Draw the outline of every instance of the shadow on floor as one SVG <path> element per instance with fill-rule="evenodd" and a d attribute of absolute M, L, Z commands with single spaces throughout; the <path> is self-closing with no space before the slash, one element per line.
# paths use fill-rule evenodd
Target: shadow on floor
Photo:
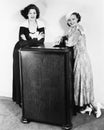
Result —
<path fill-rule="evenodd" d="M 62 128 L 61 127 L 47 124 L 40 123 L 34 122 L 30 122 L 29 124 L 25 124 L 21 123 L 22 111 L 20 107 L 11 100 L 13 99 L 6 97 L 0 97 L 0 130 L 62 130 Z M 104 110 L 102 110 L 102 116 L 98 119 L 95 118 L 94 115 L 89 116 L 88 114 L 83 114 L 83 115 L 79 113 L 78 112 L 76 116 L 73 116 L 72 122 L 73 126 L 72 130 L 104 130 Z"/>

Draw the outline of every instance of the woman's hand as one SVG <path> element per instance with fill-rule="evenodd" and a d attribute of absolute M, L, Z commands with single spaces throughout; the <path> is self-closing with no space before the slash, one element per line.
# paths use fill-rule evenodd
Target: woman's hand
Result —
<path fill-rule="evenodd" d="M 38 36 L 38 32 L 34 32 L 36 33 L 29 33 L 29 35 L 33 40 L 33 38 L 37 38 Z"/>
<path fill-rule="evenodd" d="M 22 40 L 27 40 L 24 34 L 22 34 L 21 37 Z"/>
<path fill-rule="evenodd" d="M 45 33 L 44 35 L 42 32 L 38 34 L 37 39 L 39 40 L 45 37 Z"/>
<path fill-rule="evenodd" d="M 62 38 L 62 36 L 60 36 L 56 37 L 56 39 L 54 41 L 55 45 L 59 45 Z"/>

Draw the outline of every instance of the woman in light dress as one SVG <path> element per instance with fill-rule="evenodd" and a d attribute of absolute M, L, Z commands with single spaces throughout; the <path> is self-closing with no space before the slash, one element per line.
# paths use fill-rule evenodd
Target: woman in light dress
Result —
<path fill-rule="evenodd" d="M 62 44 L 62 40 L 63 38 L 67 40 L 64 40 L 64 43 L 66 47 L 73 47 L 74 51 L 74 95 L 75 105 L 84 109 L 80 109 L 80 112 L 83 114 L 87 112 L 89 115 L 93 112 L 97 119 L 98 118 L 100 117 L 102 113 L 101 112 L 101 108 L 102 108 L 101 104 L 95 102 L 93 86 L 93 77 L 90 60 L 87 52 L 86 45 L 86 41 L 84 32 L 83 27 L 78 23 L 81 21 L 81 17 L 79 13 L 75 12 L 70 15 L 68 14 L 67 13 L 66 18 L 67 24 L 69 28 L 69 30 L 65 36 L 61 37 L 61 38 L 58 42 Z"/>

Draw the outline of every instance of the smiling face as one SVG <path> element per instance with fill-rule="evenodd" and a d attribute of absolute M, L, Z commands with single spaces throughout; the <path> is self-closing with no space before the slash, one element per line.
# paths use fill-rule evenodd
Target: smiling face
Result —
<path fill-rule="evenodd" d="M 35 9 L 30 9 L 28 13 L 28 19 L 32 21 L 35 20 L 36 20 L 36 18 L 37 14 Z"/>
<path fill-rule="evenodd" d="M 72 27 L 76 26 L 78 22 L 78 18 L 76 17 L 77 16 L 72 14 L 68 20 L 67 19 L 67 24 Z"/>

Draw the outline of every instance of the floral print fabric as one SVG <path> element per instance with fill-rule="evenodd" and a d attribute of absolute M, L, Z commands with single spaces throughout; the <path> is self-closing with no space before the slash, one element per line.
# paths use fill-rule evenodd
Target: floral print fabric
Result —
<path fill-rule="evenodd" d="M 90 60 L 87 52 L 86 45 L 85 35 L 81 32 L 80 28 L 76 28 L 74 32 L 73 33 L 69 32 L 70 35 L 71 33 L 71 37 L 69 34 L 69 40 L 70 39 L 72 40 L 70 41 L 71 40 L 68 41 L 68 45 L 70 44 L 72 47 L 74 44 L 74 56 L 75 60 L 74 67 L 74 93 L 75 105 L 84 106 L 82 105 L 88 104 L 94 102 L 94 98 L 93 85 L 93 78 L 91 66 Z"/>

